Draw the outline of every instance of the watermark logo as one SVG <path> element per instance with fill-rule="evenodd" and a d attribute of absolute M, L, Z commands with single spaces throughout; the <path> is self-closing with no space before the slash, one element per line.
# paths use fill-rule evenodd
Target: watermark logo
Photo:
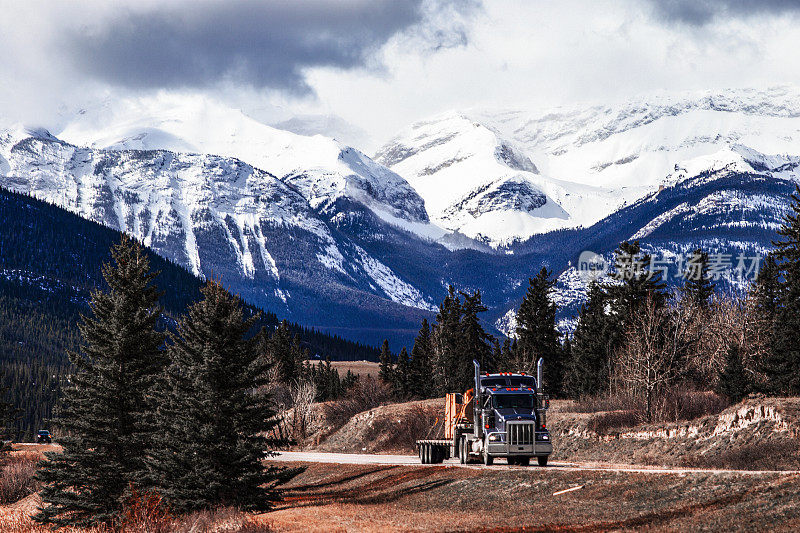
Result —
<path fill-rule="evenodd" d="M 579 257 L 577 268 L 579 274 L 584 280 L 588 282 L 597 280 L 605 276 L 609 269 L 609 264 L 603 256 L 594 252 L 586 250 L 582 252 Z"/>
<path fill-rule="evenodd" d="M 756 253 L 751 255 L 744 253 L 737 254 L 713 253 L 703 256 L 694 252 L 663 255 L 659 257 L 642 254 L 623 254 L 615 256 L 613 265 L 601 255 L 588 250 L 581 253 L 578 260 L 577 271 L 586 282 L 595 281 L 607 276 L 617 280 L 633 279 L 642 275 L 648 279 L 658 276 L 663 280 L 670 278 L 681 278 L 685 280 L 699 280 L 704 275 L 707 280 L 717 281 L 723 279 L 740 282 L 757 280 L 764 259 L 762 255 Z"/>

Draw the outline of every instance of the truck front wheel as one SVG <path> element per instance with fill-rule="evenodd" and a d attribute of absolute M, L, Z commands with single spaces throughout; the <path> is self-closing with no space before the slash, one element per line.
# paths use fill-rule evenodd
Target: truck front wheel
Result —
<path fill-rule="evenodd" d="M 494 457 L 489 454 L 488 451 L 488 445 L 484 445 L 483 457 L 483 461 L 485 465 L 489 466 L 493 465 Z"/>
<path fill-rule="evenodd" d="M 542 467 L 547 466 L 548 460 L 548 456 L 538 456 L 537 459 L 538 465 Z"/>

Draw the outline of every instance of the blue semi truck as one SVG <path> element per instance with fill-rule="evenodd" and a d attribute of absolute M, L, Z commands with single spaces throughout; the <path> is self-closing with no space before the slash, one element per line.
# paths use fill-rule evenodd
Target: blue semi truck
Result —
<path fill-rule="evenodd" d="M 553 449 L 551 438 L 546 422 L 546 412 L 549 407 L 549 398 L 542 390 L 543 359 L 538 360 L 536 377 L 521 373 L 482 373 L 478 362 L 474 361 L 474 388 L 462 393 L 450 393 L 445 397 L 444 439 L 427 439 L 416 442 L 422 464 L 440 463 L 451 457 L 458 457 L 461 463 L 481 462 L 487 465 L 493 464 L 495 458 L 505 458 L 510 465 L 528 465 L 534 456 L 540 466 L 545 466 Z"/>

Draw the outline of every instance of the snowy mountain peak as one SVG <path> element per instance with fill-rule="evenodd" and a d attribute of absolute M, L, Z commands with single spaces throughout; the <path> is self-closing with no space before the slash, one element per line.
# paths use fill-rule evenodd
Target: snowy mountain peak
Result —
<path fill-rule="evenodd" d="M 177 152 L 203 153 L 236 158 L 275 175 L 298 188 L 314 207 L 330 207 L 343 197 L 406 221 L 428 223 L 424 202 L 401 177 L 372 161 L 360 152 L 322 135 L 304 136 L 273 128 L 255 120 L 236 109 L 232 109 L 205 98 L 195 97 L 176 99 L 164 96 L 127 101 L 114 106 L 105 105 L 79 113 L 58 136 L 76 145 L 115 150 L 128 149 L 162 149 Z"/>

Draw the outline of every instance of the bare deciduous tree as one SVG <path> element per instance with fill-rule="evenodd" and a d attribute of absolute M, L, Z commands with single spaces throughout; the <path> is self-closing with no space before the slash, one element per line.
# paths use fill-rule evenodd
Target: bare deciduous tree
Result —
<path fill-rule="evenodd" d="M 697 333 L 693 323 L 696 316 L 696 307 L 688 305 L 658 306 L 649 299 L 634 315 L 623 346 L 617 355 L 614 376 L 614 382 L 619 391 L 637 401 L 643 403 L 643 411 L 648 422 L 653 421 L 655 408 L 660 396 L 684 376 L 695 354 L 692 349 L 697 343 Z"/>
<path fill-rule="evenodd" d="M 293 436 L 297 442 L 301 442 L 307 437 L 307 429 L 311 420 L 312 410 L 316 393 L 316 387 L 310 379 L 302 378 L 294 384 L 291 390 L 291 394 L 293 406 L 293 416 L 292 420 Z"/>

